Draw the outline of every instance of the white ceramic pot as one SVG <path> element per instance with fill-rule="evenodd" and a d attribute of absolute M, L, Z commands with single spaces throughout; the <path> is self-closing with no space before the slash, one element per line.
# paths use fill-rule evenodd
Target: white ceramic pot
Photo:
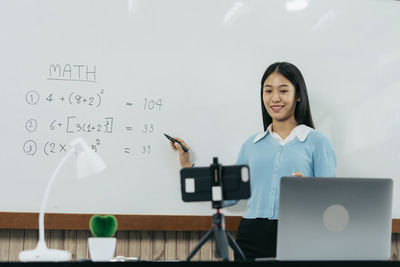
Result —
<path fill-rule="evenodd" d="M 116 244 L 116 238 L 112 237 L 92 237 L 88 238 L 88 244 L 90 256 L 93 262 L 94 261 L 109 261 L 113 258 L 115 250 Z"/>

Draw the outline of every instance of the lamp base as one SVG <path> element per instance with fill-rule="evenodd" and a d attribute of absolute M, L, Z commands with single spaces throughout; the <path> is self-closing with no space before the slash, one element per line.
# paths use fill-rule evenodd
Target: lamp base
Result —
<path fill-rule="evenodd" d="M 51 249 L 40 247 L 35 248 L 37 249 L 31 250 L 21 251 L 19 254 L 19 260 L 23 262 L 44 262 L 49 261 L 53 262 L 60 261 L 70 261 L 71 259 L 71 253 L 68 251 L 63 250 Z"/>

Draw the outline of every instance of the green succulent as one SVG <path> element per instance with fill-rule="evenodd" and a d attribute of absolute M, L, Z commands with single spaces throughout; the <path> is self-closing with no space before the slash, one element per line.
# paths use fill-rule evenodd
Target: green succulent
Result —
<path fill-rule="evenodd" d="M 118 226 L 118 223 L 116 217 L 112 215 L 93 215 L 90 220 L 89 224 L 89 228 L 94 237 L 110 237 L 114 236 Z"/>

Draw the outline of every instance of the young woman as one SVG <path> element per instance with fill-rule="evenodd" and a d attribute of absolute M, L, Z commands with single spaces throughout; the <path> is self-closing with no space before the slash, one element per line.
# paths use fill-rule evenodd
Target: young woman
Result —
<path fill-rule="evenodd" d="M 263 120 L 264 132 L 251 136 L 242 146 L 236 164 L 246 164 L 250 166 L 251 180 L 251 196 L 247 204 L 246 212 L 241 221 L 238 229 L 237 242 L 249 260 L 262 257 L 276 257 L 276 245 L 280 178 L 284 176 L 329 177 L 334 177 L 336 170 L 336 155 L 331 143 L 325 135 L 314 129 L 306 86 L 302 75 L 298 68 L 292 64 L 285 62 L 277 62 L 268 67 L 261 80 L 261 105 Z M 170 143 L 173 149 L 179 151 L 181 167 L 192 167 L 188 153 L 184 152 L 179 144 Z M 235 201 L 225 201 L 229 204 L 235 204 Z M 183 140 L 176 138 L 185 145 Z M 238 259 L 237 254 L 234 259 Z"/>

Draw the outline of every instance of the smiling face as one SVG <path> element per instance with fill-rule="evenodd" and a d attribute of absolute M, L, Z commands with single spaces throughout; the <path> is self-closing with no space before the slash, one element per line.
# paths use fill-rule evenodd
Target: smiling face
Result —
<path fill-rule="evenodd" d="M 296 105 L 296 101 L 300 101 L 299 97 L 295 100 L 296 94 L 295 86 L 286 78 L 281 74 L 275 71 L 268 76 L 264 83 L 263 88 L 263 99 L 264 105 L 268 113 L 271 117 L 273 121 L 277 121 L 281 122 L 293 119 L 295 121 L 294 114 Z"/>

